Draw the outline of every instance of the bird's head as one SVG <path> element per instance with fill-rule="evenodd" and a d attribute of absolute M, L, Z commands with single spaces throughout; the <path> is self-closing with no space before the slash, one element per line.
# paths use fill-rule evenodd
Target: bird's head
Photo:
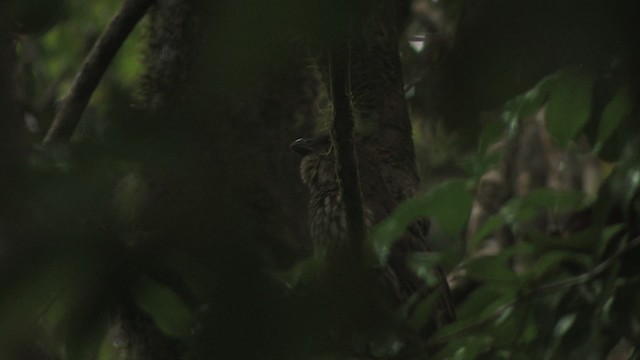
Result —
<path fill-rule="evenodd" d="M 324 134 L 316 137 L 308 138 L 302 138 L 295 140 L 290 146 L 291 150 L 303 156 L 300 168 L 300 172 L 303 183 L 313 190 L 329 190 L 337 188 L 334 157 L 330 138 L 328 134 Z"/>

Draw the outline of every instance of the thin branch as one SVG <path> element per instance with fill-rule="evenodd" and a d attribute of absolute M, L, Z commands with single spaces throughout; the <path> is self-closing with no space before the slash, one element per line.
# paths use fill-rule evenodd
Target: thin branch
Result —
<path fill-rule="evenodd" d="M 349 241 L 356 261 L 360 261 L 362 257 L 362 248 L 364 241 L 365 233 L 362 196 L 355 148 L 354 131 L 354 121 L 349 94 L 349 45 L 347 41 L 338 41 L 336 46 L 330 51 L 330 83 L 334 117 L 331 127 L 332 143 L 335 149 L 336 169 L 337 177 L 341 195 L 345 209 Z"/>
<path fill-rule="evenodd" d="M 632 249 L 640 246 L 640 237 L 636 237 L 625 246 L 609 257 L 589 272 L 535 288 L 523 295 L 504 305 L 497 309 L 489 316 L 472 323 L 452 333 L 441 336 L 436 336 L 429 340 L 429 345 L 441 344 L 446 343 L 452 339 L 463 336 L 470 331 L 484 326 L 497 319 L 508 309 L 523 301 L 531 299 L 540 296 L 556 292 L 560 290 L 586 283 L 596 278 L 613 265 L 616 260 Z"/>
<path fill-rule="evenodd" d="M 48 132 L 43 141 L 44 146 L 57 142 L 65 142 L 70 139 L 80 120 L 82 114 L 100 80 L 122 44 L 148 9 L 156 1 L 152 0 L 125 0 L 121 8 L 111 21 L 86 58 L 79 73 L 76 77 L 69 93 L 65 98 Z"/>

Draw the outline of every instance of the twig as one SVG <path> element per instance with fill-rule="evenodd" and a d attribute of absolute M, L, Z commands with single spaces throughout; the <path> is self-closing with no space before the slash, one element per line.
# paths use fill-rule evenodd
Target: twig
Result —
<path fill-rule="evenodd" d="M 640 237 L 636 237 L 625 246 L 609 257 L 590 271 L 586 273 L 552 283 L 540 286 L 519 297 L 495 310 L 491 315 L 468 325 L 452 333 L 441 336 L 436 336 L 429 340 L 429 345 L 441 344 L 445 343 L 454 338 L 460 337 L 469 331 L 486 325 L 500 317 L 503 312 L 521 302 L 539 296 L 551 293 L 567 288 L 586 283 L 597 277 L 610 267 L 618 258 L 630 250 L 640 245 Z"/>
<path fill-rule="evenodd" d="M 362 198 L 353 131 L 354 127 L 354 120 L 349 95 L 349 45 L 347 41 L 338 41 L 330 53 L 330 84 L 334 118 L 331 127 L 332 143 L 335 149 L 336 169 L 337 177 L 341 195 L 345 209 L 349 241 L 356 261 L 360 261 L 362 257 L 362 247 L 364 242 L 365 234 Z"/>
<path fill-rule="evenodd" d="M 48 132 L 43 141 L 44 146 L 57 142 L 64 142 L 70 139 L 93 92 L 120 47 L 147 10 L 155 1 L 151 0 L 125 0 L 121 8 L 112 19 L 107 28 L 96 43 L 85 60 L 80 71 L 76 77 L 70 90 L 59 110 Z"/>

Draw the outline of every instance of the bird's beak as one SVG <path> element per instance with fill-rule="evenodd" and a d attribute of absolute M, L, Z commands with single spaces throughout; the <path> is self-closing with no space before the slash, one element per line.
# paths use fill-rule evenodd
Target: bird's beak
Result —
<path fill-rule="evenodd" d="M 311 153 L 317 149 L 314 143 L 313 138 L 299 138 L 290 144 L 290 149 L 295 152 L 301 155 L 307 155 Z"/>

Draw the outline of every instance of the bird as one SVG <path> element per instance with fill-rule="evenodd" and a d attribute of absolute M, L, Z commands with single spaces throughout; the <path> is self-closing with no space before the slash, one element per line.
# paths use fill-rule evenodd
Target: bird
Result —
<path fill-rule="evenodd" d="M 300 138 L 290 144 L 291 150 L 301 155 L 300 176 L 302 181 L 308 188 L 310 193 L 309 206 L 309 225 L 315 256 L 323 259 L 329 266 L 338 259 L 345 259 L 344 254 L 349 252 L 346 218 L 336 174 L 334 149 L 329 134 L 322 134 L 314 137 Z M 382 278 L 380 282 L 386 293 L 392 293 L 392 306 L 397 308 L 406 304 L 417 296 L 422 299 L 434 291 L 440 291 L 434 318 L 428 325 L 430 333 L 446 324 L 453 322 L 457 318 L 444 272 L 438 267 L 433 269 L 439 284 L 430 288 L 407 263 L 408 256 L 413 253 L 430 251 L 426 244 L 426 237 L 430 224 L 425 218 L 410 225 L 405 233 L 391 248 L 387 261 L 382 270 Z M 364 224 L 367 231 L 388 217 L 398 204 L 392 194 L 379 166 L 367 145 L 356 142 L 356 152 L 361 184 Z"/>

